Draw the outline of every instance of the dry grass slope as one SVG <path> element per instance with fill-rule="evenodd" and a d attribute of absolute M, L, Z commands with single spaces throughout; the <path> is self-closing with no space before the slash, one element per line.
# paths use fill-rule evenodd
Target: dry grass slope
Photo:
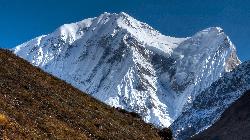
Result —
<path fill-rule="evenodd" d="M 148 139 L 153 140 L 162 139 L 162 135 L 159 130 L 148 124 L 145 124 L 140 118 L 136 117 L 132 114 L 117 110 L 106 105 L 98 101 L 76 89 L 63 81 L 50 75 L 31 65 L 27 62 L 17 57 L 10 52 L 5 50 L 0 50 L 0 134 L 3 139 L 86 139 Z M 166 136 L 165 139 L 169 139 Z"/>

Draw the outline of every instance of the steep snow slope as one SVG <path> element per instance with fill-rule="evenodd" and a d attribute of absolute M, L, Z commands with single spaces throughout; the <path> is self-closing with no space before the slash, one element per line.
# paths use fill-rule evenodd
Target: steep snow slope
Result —
<path fill-rule="evenodd" d="M 208 87 L 224 73 L 231 70 L 240 63 L 236 55 L 234 46 L 229 39 L 220 28 L 215 27 L 209 28 L 199 32 L 192 37 L 186 38 L 175 38 L 163 35 L 148 25 L 138 21 L 123 12 L 119 14 L 113 14 L 105 13 L 97 17 L 70 24 L 65 24 L 49 35 L 41 36 L 16 47 L 12 51 L 40 68 L 64 80 L 83 91 L 86 91 L 94 97 L 112 106 L 124 108 L 129 111 L 134 111 L 140 114 L 146 122 L 149 122 L 159 126 L 168 126 L 185 110 L 189 108 L 194 98 L 204 89 Z"/>
<path fill-rule="evenodd" d="M 200 132 L 209 127 L 216 122 L 225 109 L 236 100 L 245 92 L 250 89 L 250 62 L 244 62 L 238 67 L 229 73 L 225 73 L 220 79 L 215 82 L 208 88 L 199 94 L 193 102 L 192 107 L 188 110 L 180 115 L 171 126 L 172 130 L 174 130 L 174 134 L 177 139 L 181 140 L 185 140 L 189 138 L 193 135 Z"/>

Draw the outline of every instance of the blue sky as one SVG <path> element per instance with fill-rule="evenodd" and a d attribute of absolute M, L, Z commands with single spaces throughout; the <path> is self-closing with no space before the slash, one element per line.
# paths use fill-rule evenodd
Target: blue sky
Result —
<path fill-rule="evenodd" d="M 106 11 L 107 12 L 114 12 L 118 13 L 123 11 L 139 20 L 147 23 L 164 34 L 177 37 L 183 37 L 190 36 L 203 29 L 212 26 L 219 26 L 223 28 L 226 33 L 230 38 L 237 48 L 238 55 L 242 61 L 250 60 L 250 7 L 249 9 L 250 1 L 246 0 L 121 0 L 58 0 L 0 0 L 0 47 L 6 48 L 10 48 L 42 34 L 47 34 L 51 32 L 61 25 L 65 23 L 75 22 L 90 17 L 95 17 Z"/>

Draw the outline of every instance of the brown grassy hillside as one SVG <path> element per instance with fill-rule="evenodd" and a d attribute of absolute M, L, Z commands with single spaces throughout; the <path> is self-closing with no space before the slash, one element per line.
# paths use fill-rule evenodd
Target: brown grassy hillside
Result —
<path fill-rule="evenodd" d="M 152 140 L 161 139 L 159 135 L 166 135 L 150 125 L 145 123 L 139 118 L 132 114 L 117 110 L 106 105 L 94 99 L 71 86 L 63 81 L 56 78 L 34 67 L 27 62 L 4 50 L 0 50 L 0 136 L 4 139 L 120 139 L 148 139 Z"/>

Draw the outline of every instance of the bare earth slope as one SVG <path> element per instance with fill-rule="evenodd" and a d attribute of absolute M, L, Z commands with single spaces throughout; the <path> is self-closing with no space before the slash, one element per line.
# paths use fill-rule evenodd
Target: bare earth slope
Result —
<path fill-rule="evenodd" d="M 250 138 L 250 106 L 250 90 L 249 90 L 238 100 L 235 102 L 223 113 L 221 118 L 212 126 L 206 130 L 194 137 L 193 140 L 249 140 Z"/>
<path fill-rule="evenodd" d="M 0 133 L 4 139 L 151 139 L 161 139 L 158 133 L 158 130 L 150 125 L 144 123 L 141 119 L 130 113 L 123 111 L 119 111 L 104 104 L 78 90 L 64 82 L 50 75 L 45 73 L 27 62 L 4 50 L 0 50 Z"/>

